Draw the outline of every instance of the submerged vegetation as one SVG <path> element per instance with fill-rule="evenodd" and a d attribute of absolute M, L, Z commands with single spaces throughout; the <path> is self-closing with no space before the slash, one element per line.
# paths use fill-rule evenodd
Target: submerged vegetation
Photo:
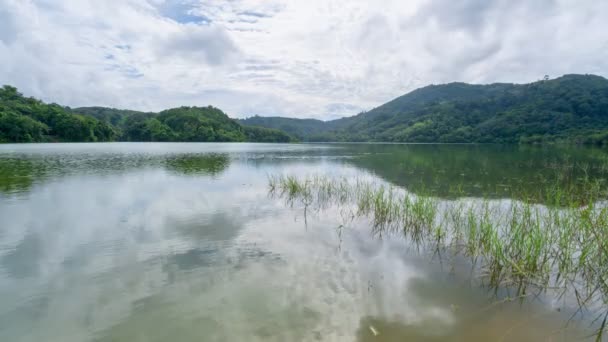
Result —
<path fill-rule="evenodd" d="M 401 233 L 417 246 L 445 255 L 470 257 L 481 283 L 497 290 L 504 288 L 516 289 L 518 299 L 534 293 L 551 291 L 555 295 L 573 299 L 581 314 L 588 311 L 598 315 L 597 341 L 601 340 L 607 324 L 608 310 L 608 203 L 605 189 L 597 182 L 581 179 L 578 184 L 583 190 L 573 193 L 560 187 L 559 181 L 554 188 L 543 188 L 546 205 L 540 205 L 530 199 L 518 201 L 462 198 L 454 200 L 441 200 L 429 193 L 416 195 L 399 188 L 360 179 L 354 180 L 317 176 L 302 178 L 291 176 L 270 176 L 269 181 L 269 193 L 285 198 L 291 205 L 299 203 L 307 210 L 319 210 L 335 206 L 348 213 L 349 220 L 368 218 L 375 234 Z"/>

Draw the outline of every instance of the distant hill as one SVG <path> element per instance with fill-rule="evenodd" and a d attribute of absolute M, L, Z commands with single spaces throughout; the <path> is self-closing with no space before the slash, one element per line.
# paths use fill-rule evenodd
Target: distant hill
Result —
<path fill-rule="evenodd" d="M 335 127 L 330 124 L 332 123 L 314 119 L 302 119 L 278 117 L 269 117 L 253 116 L 253 117 L 238 120 L 242 125 L 264 127 L 281 130 L 299 139 L 307 139 L 315 136 L 321 133 L 334 129 Z"/>
<path fill-rule="evenodd" d="M 240 121 L 241 123 L 282 129 L 305 141 L 376 141 L 397 142 L 496 143 L 535 143 L 556 142 L 608 144 L 608 80 L 600 76 L 588 75 L 566 75 L 556 79 L 540 81 L 528 84 L 511 84 L 501 83 L 486 85 L 475 85 L 463 83 L 453 83 L 429 86 L 415 90 L 367 112 L 350 117 L 325 122 L 317 120 L 254 117 Z"/>
<path fill-rule="evenodd" d="M 100 107 L 88 107 L 72 109 L 54 104 L 46 104 L 36 99 L 24 97 L 15 87 L 5 86 L 0 89 L 0 142 L 51 142 L 56 141 L 79 142 L 114 141 L 177 141 L 210 142 L 214 141 L 229 142 L 251 141 L 256 142 L 289 142 L 294 139 L 285 132 L 269 128 L 243 126 L 229 117 L 219 109 L 212 107 L 183 107 L 166 110 L 159 113 L 149 113 Z"/>

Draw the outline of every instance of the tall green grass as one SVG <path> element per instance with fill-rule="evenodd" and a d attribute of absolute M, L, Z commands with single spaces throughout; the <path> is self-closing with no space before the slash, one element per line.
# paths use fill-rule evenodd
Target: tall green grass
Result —
<path fill-rule="evenodd" d="M 524 200 L 497 200 L 462 198 L 455 200 L 442 200 L 425 193 L 413 194 L 395 187 L 368 181 L 318 176 L 302 178 L 278 175 L 269 177 L 269 189 L 273 195 L 283 197 L 291 204 L 300 203 L 306 208 L 322 209 L 334 205 L 351 208 L 354 217 L 369 217 L 374 232 L 380 234 L 399 232 L 420 246 L 447 251 L 454 255 L 467 255 L 476 266 L 477 274 L 484 284 L 497 289 L 507 287 L 517 289 L 517 296 L 525 296 L 531 291 L 557 291 L 558 295 L 574 296 L 582 311 L 588 307 L 599 308 L 602 314 L 597 337 L 601 340 L 608 315 L 608 203 L 601 182 L 587 179 L 577 179 L 575 192 L 573 183 L 560 179 L 553 184 L 545 185 L 533 196 L 518 196 Z M 538 204 L 538 198 L 544 198 L 544 204 Z"/>

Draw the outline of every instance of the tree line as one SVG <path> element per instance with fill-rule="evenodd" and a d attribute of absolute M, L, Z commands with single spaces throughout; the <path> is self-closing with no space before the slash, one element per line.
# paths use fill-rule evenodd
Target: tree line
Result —
<path fill-rule="evenodd" d="M 218 108 L 210 107 L 183 107 L 166 110 L 159 113 L 150 113 L 99 107 L 92 107 L 72 109 L 55 104 L 47 104 L 39 100 L 23 96 L 15 87 L 5 86 L 0 89 L 0 142 L 95 142 L 118 141 L 173 141 L 196 142 L 290 142 L 294 139 L 284 132 L 271 128 L 243 126 L 229 117 Z"/>

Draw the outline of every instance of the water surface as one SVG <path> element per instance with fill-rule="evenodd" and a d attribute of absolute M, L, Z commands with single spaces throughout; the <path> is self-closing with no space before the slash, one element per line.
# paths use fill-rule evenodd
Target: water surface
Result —
<path fill-rule="evenodd" d="M 268 175 L 322 175 L 369 179 L 448 200 L 459 197 L 513 200 L 539 189 L 562 165 L 584 165 L 576 174 L 599 178 L 607 157 L 605 150 L 462 145 L 327 145 L 110 143 L 106 144 L 52 144 L 0 145 L 0 341 L 457 341 L 580 341 L 591 332 L 583 319 L 565 325 L 573 309 L 553 297 L 520 302 L 505 302 L 470 279 L 466 262 L 446 264 L 431 251 L 420 250 L 397 234 L 376 236 L 364 220 L 349 222 L 339 208 L 308 212 L 268 193 Z"/>

